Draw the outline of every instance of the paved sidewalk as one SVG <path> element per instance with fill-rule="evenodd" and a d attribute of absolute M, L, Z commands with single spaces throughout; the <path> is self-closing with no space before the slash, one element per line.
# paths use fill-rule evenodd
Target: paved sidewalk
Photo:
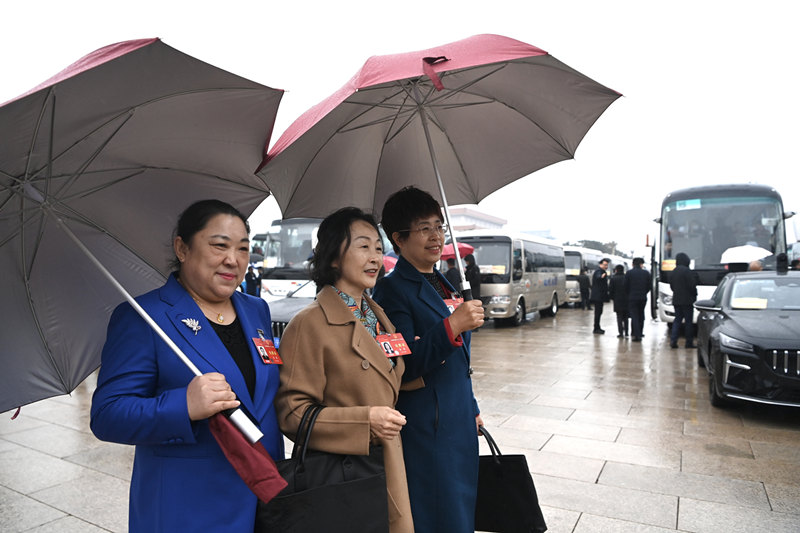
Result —
<path fill-rule="evenodd" d="M 484 419 L 503 452 L 526 454 L 551 533 L 663 533 L 675 531 L 711 533 L 800 532 L 800 410 L 747 405 L 721 410 L 709 406 L 705 369 L 697 369 L 695 351 L 669 350 L 665 324 L 649 323 L 642 344 L 613 335 L 613 313 L 604 313 L 605 336 L 591 334 L 592 312 L 562 308 L 555 319 L 535 319 L 518 328 L 484 327 L 473 336 L 474 384 Z M 126 532 L 127 504 L 133 447 L 100 442 L 89 431 L 89 408 L 95 379 L 91 377 L 70 396 L 57 397 L 24 407 L 18 419 L 11 421 L 11 412 L 0 414 L 0 532 L 71 533 Z"/>

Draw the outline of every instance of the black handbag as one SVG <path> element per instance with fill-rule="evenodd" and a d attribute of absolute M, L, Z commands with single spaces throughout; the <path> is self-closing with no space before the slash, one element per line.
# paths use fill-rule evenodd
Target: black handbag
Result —
<path fill-rule="evenodd" d="M 479 457 L 479 475 L 475 519 L 475 530 L 508 533 L 538 533 L 547 531 L 547 527 L 539 505 L 537 493 L 524 455 L 502 455 L 495 441 L 484 427 L 479 428 L 490 446 L 491 455 Z"/>
<path fill-rule="evenodd" d="M 278 471 L 288 483 L 287 487 L 268 503 L 258 501 L 255 532 L 271 533 L 280 532 L 304 533 L 313 532 L 342 533 L 365 532 L 383 533 L 389 531 L 388 502 L 382 445 L 371 445 L 369 455 L 343 455 L 307 449 L 307 445 L 316 419 L 323 406 L 311 405 L 306 410 L 300 422 L 291 458 L 277 462 Z"/>

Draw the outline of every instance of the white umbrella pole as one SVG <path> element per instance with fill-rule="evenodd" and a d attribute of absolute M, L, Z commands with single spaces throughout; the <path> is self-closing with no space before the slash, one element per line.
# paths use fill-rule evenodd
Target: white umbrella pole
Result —
<path fill-rule="evenodd" d="M 111 283 L 146 322 L 197 377 L 203 374 L 194 364 L 127 291 L 92 253 L 64 223 L 54 212 L 50 211 L 57 224 L 70 238 Z M 264 435 L 260 430 L 241 409 L 237 408 L 228 414 L 229 418 L 251 444 L 257 442 Z"/>
<path fill-rule="evenodd" d="M 436 178 L 443 204 L 445 220 L 449 230 L 458 269 L 461 281 L 461 293 L 465 301 L 472 300 L 472 293 L 470 285 L 466 280 L 464 271 L 462 266 L 460 254 L 455 236 L 453 227 L 451 223 L 448 205 L 444 188 L 428 127 L 427 116 L 423 105 L 419 103 L 419 99 L 417 99 L 418 105 L 418 109 L 433 165 Z M 418 87 L 414 86 L 415 97 L 419 97 L 417 88 Z"/>

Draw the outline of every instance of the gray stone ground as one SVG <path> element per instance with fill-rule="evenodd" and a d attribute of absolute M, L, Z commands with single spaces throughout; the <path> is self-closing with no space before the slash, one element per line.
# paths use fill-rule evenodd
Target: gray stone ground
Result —
<path fill-rule="evenodd" d="M 643 344 L 615 338 L 613 312 L 604 313 L 605 336 L 591 335 L 592 312 L 562 308 L 555 319 L 535 317 L 517 329 L 486 326 L 473 336 L 474 387 L 486 423 L 505 454 L 525 453 L 551 533 L 660 533 L 675 531 L 711 533 L 800 532 L 800 410 L 743 405 L 721 411 L 709 405 L 705 370 L 697 368 L 695 351 L 669 350 L 664 323 L 647 323 Z M 99 441 L 89 432 L 88 419 L 94 380 L 92 376 L 71 395 L 52 398 L 24 407 L 18 420 L 10 421 L 11 412 L 0 414 L 0 528 L 2 532 L 58 533 L 125 532 L 127 521 L 127 495 L 133 448 Z M 482 441 L 482 453 L 489 453 Z"/>

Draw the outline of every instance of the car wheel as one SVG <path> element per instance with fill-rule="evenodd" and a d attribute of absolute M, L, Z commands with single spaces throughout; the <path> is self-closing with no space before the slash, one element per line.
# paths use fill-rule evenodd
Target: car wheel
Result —
<path fill-rule="evenodd" d="M 701 351 L 699 344 L 698 343 L 697 352 L 697 363 L 699 368 L 705 368 L 705 363 L 702 356 Z"/>
<path fill-rule="evenodd" d="M 721 369 L 717 368 L 717 372 L 713 374 L 709 372 L 709 396 L 710 402 L 713 407 L 720 408 L 727 406 L 729 402 L 720 394 L 720 388 L 717 384 L 717 376 L 721 374 Z M 709 365 L 713 368 L 720 366 L 715 364 L 710 351 L 709 352 Z"/>

